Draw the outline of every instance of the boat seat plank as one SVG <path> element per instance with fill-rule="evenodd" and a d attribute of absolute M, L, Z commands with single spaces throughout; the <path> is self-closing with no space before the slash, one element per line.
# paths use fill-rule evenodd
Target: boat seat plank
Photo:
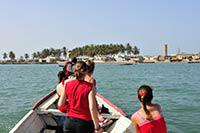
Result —
<path fill-rule="evenodd" d="M 111 132 L 112 133 L 134 133 L 134 131 L 131 121 L 127 118 L 123 116 L 121 116 L 116 123 L 114 127 Z"/>
<path fill-rule="evenodd" d="M 120 117 L 120 115 L 114 115 L 101 113 L 101 114 L 104 118 L 111 119 L 119 119 Z"/>
<path fill-rule="evenodd" d="M 56 130 L 45 129 L 43 133 L 56 133 Z"/>
<path fill-rule="evenodd" d="M 47 110 L 37 110 L 37 112 L 39 115 L 46 114 L 51 114 L 55 116 L 66 116 L 66 113 L 61 112 L 57 109 L 49 109 Z"/>

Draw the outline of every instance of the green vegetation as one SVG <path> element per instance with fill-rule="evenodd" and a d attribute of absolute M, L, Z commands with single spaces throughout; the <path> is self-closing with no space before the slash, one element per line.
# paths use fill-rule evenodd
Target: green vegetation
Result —
<path fill-rule="evenodd" d="M 26 53 L 25 52 L 24 58 L 27 60 L 29 57 L 30 56 Z"/>
<path fill-rule="evenodd" d="M 9 54 L 9 58 L 12 60 L 16 59 L 15 58 L 15 53 L 12 51 L 10 51 Z"/>
<path fill-rule="evenodd" d="M 62 52 L 61 49 L 56 49 L 52 48 L 48 49 L 47 48 L 45 49 L 40 52 L 38 51 L 39 52 L 35 52 L 32 54 L 33 58 L 33 59 L 38 58 L 45 58 L 49 56 L 51 56 L 60 57 Z"/>
<path fill-rule="evenodd" d="M 4 60 L 8 58 L 8 57 L 7 53 L 3 53 L 3 58 Z"/>
<path fill-rule="evenodd" d="M 92 45 L 87 45 L 85 46 L 72 49 L 70 56 L 71 57 L 83 56 L 87 56 L 94 57 L 96 55 L 112 55 L 120 53 L 125 53 L 125 51 L 128 55 L 132 54 L 137 55 L 139 54 L 139 48 L 137 48 L 137 46 L 132 47 L 128 42 L 125 47 L 123 44 L 108 44 L 96 45 L 90 44 Z"/>
<path fill-rule="evenodd" d="M 32 53 L 32 58 L 35 59 L 41 58 L 45 58 L 49 56 L 57 57 L 59 59 L 62 54 L 66 59 L 68 54 L 71 57 L 86 56 L 93 57 L 96 55 L 112 55 L 121 53 L 124 54 L 131 55 L 131 54 L 135 55 L 139 55 L 140 49 L 136 46 L 132 47 L 128 42 L 126 45 L 120 44 L 114 44 L 110 43 L 112 44 L 106 44 L 96 45 L 92 44 L 90 45 L 86 45 L 82 47 L 78 47 L 73 49 L 69 52 L 67 48 L 65 47 L 60 48 L 62 49 L 46 48 L 41 51 L 39 51 Z M 16 57 L 14 52 L 12 51 L 11 51 L 7 54 L 8 53 L 3 53 L 3 58 L 4 60 L 8 58 L 8 56 L 11 60 L 15 60 Z M 24 56 L 20 56 L 19 60 L 24 60 L 24 59 L 28 60 L 30 57 L 28 53 L 25 53 Z"/>

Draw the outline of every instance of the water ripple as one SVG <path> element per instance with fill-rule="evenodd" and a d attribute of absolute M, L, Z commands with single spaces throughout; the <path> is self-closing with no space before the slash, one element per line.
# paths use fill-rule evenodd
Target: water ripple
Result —
<path fill-rule="evenodd" d="M 200 82 L 200 64 L 178 64 L 141 64 L 128 66 L 105 64 L 97 64 L 95 70 L 94 76 L 97 81 L 97 91 L 107 98 L 127 113 L 129 117 L 140 107 L 140 103 L 138 102 L 136 92 L 138 87 L 143 84 L 148 84 L 154 88 L 154 102 L 161 104 L 167 125 L 169 133 L 198 132 L 199 128 L 200 111 L 199 106 L 200 96 L 200 88 L 199 90 Z M 56 76 L 58 71 L 62 69 L 56 65 L 0 65 L 0 85 L 1 83 L 0 92 L 0 133 L 6 133 L 28 112 L 35 102 L 54 88 L 56 84 L 57 80 Z"/>

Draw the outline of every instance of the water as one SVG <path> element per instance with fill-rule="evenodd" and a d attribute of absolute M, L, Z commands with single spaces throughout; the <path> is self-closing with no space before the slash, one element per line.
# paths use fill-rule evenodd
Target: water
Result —
<path fill-rule="evenodd" d="M 139 103 L 136 95 L 136 91 L 139 86 L 143 84 L 148 84 L 154 88 L 154 102 L 161 105 L 169 133 L 197 133 L 200 129 L 200 102 L 200 64 L 186 64 L 144 64 L 121 66 L 122 65 L 98 64 L 96 66 L 94 75 L 97 81 L 98 92 L 107 98 L 123 110 L 129 116 L 139 108 Z M 35 102 L 54 88 L 57 81 L 56 73 L 62 69 L 55 65 L 0 65 L 0 85 L 1 83 L 0 92 L 0 133 L 6 133 L 29 111 Z"/>

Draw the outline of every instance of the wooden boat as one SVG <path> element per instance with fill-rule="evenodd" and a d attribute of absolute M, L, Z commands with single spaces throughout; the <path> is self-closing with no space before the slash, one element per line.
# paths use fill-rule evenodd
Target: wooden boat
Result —
<path fill-rule="evenodd" d="M 120 63 L 120 65 L 133 65 L 133 63 Z"/>
<path fill-rule="evenodd" d="M 118 64 L 123 66 L 124 65 L 133 65 L 137 63 L 134 62 L 123 61 L 121 62 L 115 62 Z"/>
<path fill-rule="evenodd" d="M 38 101 L 32 108 L 15 126 L 10 132 L 11 133 L 58 133 L 62 132 L 62 126 L 59 126 L 58 119 L 64 118 L 66 114 L 59 111 L 57 108 L 58 95 L 57 95 L 55 90 L 50 93 Z M 97 101 L 99 105 L 103 105 L 109 110 L 109 114 L 102 114 L 105 118 L 109 120 L 109 122 L 102 125 L 103 129 L 105 133 L 131 133 L 134 131 L 130 119 L 127 118 L 125 113 L 120 109 L 113 104 L 108 100 L 101 95 L 97 93 L 96 96 Z"/>

